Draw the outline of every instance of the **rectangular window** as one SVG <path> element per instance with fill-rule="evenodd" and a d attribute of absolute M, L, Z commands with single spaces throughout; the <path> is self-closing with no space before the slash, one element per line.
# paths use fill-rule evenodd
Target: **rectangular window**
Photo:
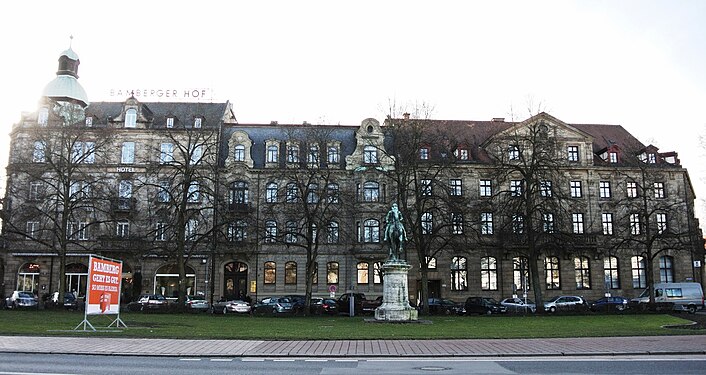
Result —
<path fill-rule="evenodd" d="M 591 289 L 590 276 L 590 265 L 588 257 L 575 257 L 574 260 L 575 271 L 576 289 Z"/>
<path fill-rule="evenodd" d="M 160 163 L 164 164 L 173 162 L 174 144 L 170 143 L 161 143 L 160 146 Z"/>
<path fill-rule="evenodd" d="M 493 214 L 489 212 L 485 212 L 481 213 L 481 234 L 488 235 L 492 235 L 493 233 Z"/>
<path fill-rule="evenodd" d="M 521 196 L 523 193 L 523 181 L 521 180 L 511 180 L 510 183 L 510 191 L 511 195 L 517 197 L 517 196 Z"/>
<path fill-rule="evenodd" d="M 654 197 L 657 199 L 661 199 L 665 198 L 665 190 L 664 183 L 662 182 L 656 182 L 653 184 L 654 192 Z"/>
<path fill-rule="evenodd" d="M 568 161 L 573 162 L 578 162 L 579 160 L 579 147 L 577 146 L 572 145 L 567 147 L 567 155 Z"/>
<path fill-rule="evenodd" d="M 646 278 L 646 267 L 644 258 L 641 256 L 631 256 L 632 281 L 633 289 L 643 289 L 647 287 Z"/>
<path fill-rule="evenodd" d="M 554 225 L 553 214 L 551 213 L 543 213 L 542 216 L 543 231 L 546 233 L 553 233 L 554 231 Z"/>
<path fill-rule="evenodd" d="M 279 150 L 277 146 L 273 145 L 269 145 L 267 149 L 267 163 L 277 163 L 278 161 Z"/>
<path fill-rule="evenodd" d="M 121 157 L 121 163 L 126 164 L 130 164 L 134 163 L 135 153 L 135 142 L 125 142 L 122 144 Z"/>
<path fill-rule="evenodd" d="M 331 262 L 327 263 L 327 283 L 330 284 L 338 284 L 339 280 L 339 264 L 336 262 Z"/>
<path fill-rule="evenodd" d="M 369 263 L 365 262 L 361 262 L 357 264 L 357 284 L 368 284 L 369 282 Z"/>
<path fill-rule="evenodd" d="M 630 231 L 632 235 L 637 235 L 641 234 L 641 230 L 640 219 L 639 214 L 630 214 L 629 218 L 630 226 Z"/>
<path fill-rule="evenodd" d="M 363 160 L 364 164 L 377 164 L 378 162 L 377 148 L 375 146 L 369 145 L 364 147 L 363 156 Z"/>
<path fill-rule="evenodd" d="M 634 198 L 638 197 L 638 193 L 637 184 L 636 182 L 627 182 L 626 187 L 626 193 L 628 198 Z"/>
<path fill-rule="evenodd" d="M 155 233 L 155 240 L 158 241 L 166 241 L 166 233 L 167 223 L 162 222 L 158 222 L 157 224 L 156 222 Z"/>
<path fill-rule="evenodd" d="M 193 181 L 189 184 L 188 189 L 188 191 L 187 202 L 191 203 L 195 203 L 200 201 L 200 189 L 199 182 L 197 181 Z"/>
<path fill-rule="evenodd" d="M 194 128 L 201 128 L 202 126 L 202 118 L 198 117 L 194 119 Z"/>
<path fill-rule="evenodd" d="M 35 143 L 34 141 L 34 146 L 32 160 L 35 163 L 42 163 L 46 161 L 46 157 L 45 153 L 46 149 L 46 145 L 44 142 L 40 141 L 36 141 Z"/>
<path fill-rule="evenodd" d="M 544 180 L 546 181 L 540 181 L 540 196 L 545 198 L 552 197 L 553 193 L 552 192 L 552 181 L 548 181 Z"/>
<path fill-rule="evenodd" d="M 609 152 L 609 162 L 614 164 L 618 162 L 618 156 L 617 152 Z"/>
<path fill-rule="evenodd" d="M 488 197 L 492 196 L 492 185 L 491 180 L 487 179 L 481 179 L 479 182 L 479 187 L 480 191 L 479 192 L 481 197 Z"/>
<path fill-rule="evenodd" d="M 174 124 L 174 118 L 172 117 L 168 117 L 166 121 L 166 128 L 173 128 Z"/>
<path fill-rule="evenodd" d="M 520 150 L 518 145 L 509 145 L 508 148 L 508 159 L 511 160 L 519 160 L 520 156 Z"/>
<path fill-rule="evenodd" d="M 620 289 L 619 269 L 618 262 L 618 258 L 614 256 L 610 256 L 605 258 L 604 259 L 604 282 L 606 289 Z"/>
<path fill-rule="evenodd" d="M 611 185 L 609 181 L 600 181 L 599 184 L 599 197 L 602 198 L 606 199 L 611 198 Z"/>
<path fill-rule="evenodd" d="M 573 213 L 572 216 L 572 223 L 573 233 L 576 234 L 583 234 L 584 232 L 584 215 L 581 213 Z"/>
<path fill-rule="evenodd" d="M 547 290 L 557 290 L 561 289 L 560 278 L 559 257 L 546 257 L 544 262 L 545 272 L 545 282 Z"/>
<path fill-rule="evenodd" d="M 428 235 L 432 234 L 433 230 L 433 217 L 431 212 L 423 212 L 421 218 L 421 224 L 422 234 L 424 235 Z"/>
<path fill-rule="evenodd" d="M 314 145 L 309 147 L 309 151 L 307 155 L 307 163 L 310 169 L 311 168 L 315 168 L 319 166 L 320 162 L 319 147 Z"/>
<path fill-rule="evenodd" d="M 420 180 L 420 194 L 423 196 L 431 196 L 432 194 L 432 180 L 430 179 L 424 179 Z"/>
<path fill-rule="evenodd" d="M 498 275 L 496 258 L 492 257 L 481 257 L 481 290 L 498 290 L 498 285 L 497 281 Z"/>
<path fill-rule="evenodd" d="M 580 198 L 582 195 L 582 190 L 581 181 L 570 181 L 570 196 L 573 198 Z"/>
<path fill-rule="evenodd" d="M 129 237 L 129 222 L 125 221 L 121 221 L 117 223 L 116 228 L 116 236 L 121 238 L 125 238 Z"/>
<path fill-rule="evenodd" d="M 452 213 L 451 215 L 452 227 L 452 234 L 458 235 L 463 234 L 464 229 L 464 225 L 463 216 L 461 213 Z"/>
<path fill-rule="evenodd" d="M 419 150 L 419 156 L 420 160 L 429 160 L 430 156 L 430 149 L 427 147 L 421 147 Z"/>
<path fill-rule="evenodd" d="M 157 198 L 158 202 L 164 203 L 170 201 L 170 181 L 168 180 L 160 180 L 158 189 Z"/>
<path fill-rule="evenodd" d="M 202 145 L 194 145 L 194 146 L 190 148 L 191 153 L 190 158 L 190 165 L 194 165 L 200 162 L 202 158 L 203 154 L 203 150 Z"/>
<path fill-rule="evenodd" d="M 287 163 L 298 163 L 299 161 L 299 147 L 295 145 L 288 145 L 287 148 Z"/>
<path fill-rule="evenodd" d="M 668 227 L 667 220 L 667 215 L 663 213 L 658 213 L 657 215 L 656 213 L 656 218 L 657 228 L 658 234 L 663 234 L 667 231 Z"/>
<path fill-rule="evenodd" d="M 602 224 L 603 234 L 606 235 L 613 235 L 613 217 L 612 213 L 602 213 L 601 216 L 602 220 Z"/>
<path fill-rule="evenodd" d="M 28 195 L 29 200 L 39 200 L 42 198 L 43 194 L 42 190 L 43 184 L 41 181 L 31 181 L 29 187 L 29 197 Z"/>
<path fill-rule="evenodd" d="M 26 228 L 25 232 L 28 237 L 33 238 L 37 238 L 39 234 L 39 227 L 40 223 L 37 221 L 29 221 L 27 222 L 26 223 Z"/>
<path fill-rule="evenodd" d="M 93 117 L 87 116 L 85 119 L 85 125 L 88 127 L 92 127 L 93 123 Z"/>
<path fill-rule="evenodd" d="M 462 196 L 463 193 L 462 188 L 462 180 L 460 179 L 450 179 L 449 182 L 449 194 L 452 196 Z"/>
<path fill-rule="evenodd" d="M 523 234 L 524 232 L 524 217 L 521 215 L 513 215 L 512 222 L 512 230 L 514 234 Z"/>

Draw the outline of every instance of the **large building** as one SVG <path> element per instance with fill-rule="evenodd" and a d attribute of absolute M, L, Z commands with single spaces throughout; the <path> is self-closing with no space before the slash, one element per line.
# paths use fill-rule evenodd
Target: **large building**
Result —
<path fill-rule="evenodd" d="M 393 201 L 400 204 L 407 229 L 406 258 L 413 267 L 410 276 L 410 300 L 416 301 L 425 282 L 429 295 L 461 301 L 470 296 L 506 297 L 539 288 L 543 295 L 579 294 L 593 300 L 607 293 L 631 297 L 643 290 L 652 276 L 656 282 L 702 281 L 703 242 L 694 211 L 694 194 L 688 175 L 674 152 L 664 153 L 651 145 L 644 145 L 619 125 L 568 124 L 543 112 L 522 121 L 451 121 L 411 119 L 363 120 L 360 125 L 240 124 L 230 103 L 142 102 L 133 96 L 123 102 L 90 102 L 77 80 L 79 57 L 70 49 L 60 55 L 57 78 L 46 87 L 37 112 L 23 114 L 21 121 L 12 127 L 6 194 L 3 201 L 3 244 L 0 260 L 0 291 L 27 290 L 43 295 L 60 289 L 85 294 L 88 254 L 97 254 L 124 261 L 123 294 L 126 301 L 143 292 L 176 296 L 180 273 L 186 274 L 188 294 L 203 293 L 212 299 L 248 296 L 254 298 L 283 294 L 305 294 L 307 270 L 311 271 L 313 294 L 321 296 L 351 290 L 374 296 L 382 293 L 381 265 L 387 257 L 384 217 Z"/>

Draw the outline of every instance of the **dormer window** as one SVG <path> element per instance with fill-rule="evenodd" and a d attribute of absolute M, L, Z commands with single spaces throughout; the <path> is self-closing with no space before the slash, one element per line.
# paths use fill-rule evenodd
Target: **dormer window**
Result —
<path fill-rule="evenodd" d="M 236 145 L 234 149 L 234 160 L 237 162 L 243 162 L 245 159 L 245 146 L 243 145 Z"/>
<path fill-rule="evenodd" d="M 167 117 L 166 122 L 166 128 L 173 128 L 174 126 L 174 117 Z"/>
<path fill-rule="evenodd" d="M 426 146 L 419 148 L 419 156 L 420 160 L 429 160 L 430 156 L 430 148 Z"/>
<path fill-rule="evenodd" d="M 650 164 L 655 164 L 656 162 L 656 155 L 653 153 L 648 153 L 647 156 L 647 163 Z"/>
<path fill-rule="evenodd" d="M 614 164 L 617 163 L 618 163 L 618 153 L 616 152 L 609 152 L 609 162 Z"/>
<path fill-rule="evenodd" d="M 508 156 L 509 160 L 519 160 L 520 156 L 520 150 L 518 145 L 513 144 L 508 146 Z"/>
<path fill-rule="evenodd" d="M 93 117 L 89 116 L 88 115 L 85 119 L 85 126 L 90 127 L 92 127 L 93 123 Z"/>
<path fill-rule="evenodd" d="M 340 161 L 340 155 L 338 146 L 334 145 L 329 145 L 327 151 L 327 163 L 331 165 L 338 164 Z"/>
<path fill-rule="evenodd" d="M 369 145 L 364 147 L 363 158 L 364 165 L 365 164 L 377 164 L 378 162 L 378 158 L 377 149 L 375 146 Z"/>
<path fill-rule="evenodd" d="M 202 118 L 198 117 L 194 119 L 194 123 L 193 127 L 196 128 L 201 128 L 202 124 Z"/>
<path fill-rule="evenodd" d="M 44 107 L 39 110 L 38 117 L 37 121 L 39 125 L 44 126 L 46 126 L 48 122 L 49 109 L 45 107 Z"/>
<path fill-rule="evenodd" d="M 134 109 L 128 109 L 125 114 L 125 118 L 124 125 L 125 128 L 134 128 L 136 127 L 137 115 L 137 111 Z"/>
<path fill-rule="evenodd" d="M 469 160 L 469 152 L 467 148 L 459 148 L 454 151 L 454 156 L 459 160 Z"/>
<path fill-rule="evenodd" d="M 279 150 L 277 146 L 275 145 L 270 145 L 267 147 L 266 162 L 269 163 L 276 163 L 278 162 Z"/>
<path fill-rule="evenodd" d="M 579 160 L 579 147 L 574 145 L 569 145 L 571 146 L 567 146 L 567 160 L 570 162 L 578 162 Z"/>
<path fill-rule="evenodd" d="M 296 145 L 288 145 L 287 148 L 287 163 L 298 163 L 299 161 L 299 147 Z"/>

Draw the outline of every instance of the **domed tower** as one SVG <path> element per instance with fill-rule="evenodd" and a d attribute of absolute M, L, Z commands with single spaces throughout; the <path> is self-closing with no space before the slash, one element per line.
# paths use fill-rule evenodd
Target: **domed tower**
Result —
<path fill-rule="evenodd" d="M 71 47 L 62 52 L 59 58 L 59 66 L 56 73 L 57 77 L 46 85 L 43 92 L 42 97 L 57 102 L 66 102 L 77 105 L 83 108 L 87 107 L 89 103 L 86 92 L 78 81 L 78 67 L 80 63 L 78 55 L 74 52 Z"/>

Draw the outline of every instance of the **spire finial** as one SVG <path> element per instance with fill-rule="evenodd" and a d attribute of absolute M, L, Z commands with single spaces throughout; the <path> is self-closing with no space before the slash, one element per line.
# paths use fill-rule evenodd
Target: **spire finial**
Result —
<path fill-rule="evenodd" d="M 72 42 L 74 37 L 72 36 L 74 35 L 70 35 L 70 45 L 69 47 L 71 50 L 72 46 Z"/>

